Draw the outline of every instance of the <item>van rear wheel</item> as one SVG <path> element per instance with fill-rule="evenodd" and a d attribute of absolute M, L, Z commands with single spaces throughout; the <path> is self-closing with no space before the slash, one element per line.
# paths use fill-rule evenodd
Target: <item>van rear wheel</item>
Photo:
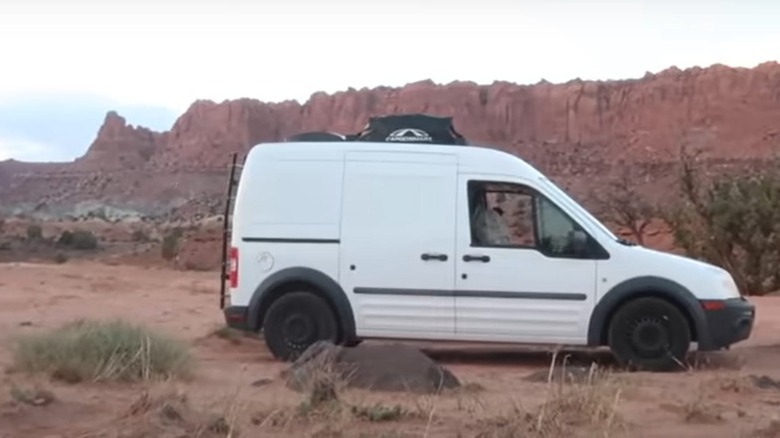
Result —
<path fill-rule="evenodd" d="M 691 330 L 684 314 L 673 304 L 663 299 L 649 297 L 632 300 L 621 306 L 614 315 L 610 324 L 608 336 L 608 343 L 621 366 L 631 366 L 648 371 L 668 371 L 681 368 L 690 347 L 691 339 Z"/>
<path fill-rule="evenodd" d="M 336 343 L 338 336 L 338 327 L 336 317 L 327 302 L 318 296 L 308 292 L 294 292 L 285 294 L 276 300 L 270 307 L 266 315 L 263 328 L 266 345 L 275 358 L 285 361 L 292 361 L 298 358 L 309 346 L 318 341 L 325 340 Z"/>

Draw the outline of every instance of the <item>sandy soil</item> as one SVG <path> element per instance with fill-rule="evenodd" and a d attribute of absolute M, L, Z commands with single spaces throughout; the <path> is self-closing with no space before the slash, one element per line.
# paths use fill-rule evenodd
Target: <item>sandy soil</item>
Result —
<path fill-rule="evenodd" d="M 271 358 L 261 341 L 249 338 L 229 339 L 214 334 L 222 325 L 217 293 L 217 274 L 210 272 L 182 272 L 162 268 L 114 266 L 84 261 L 73 261 L 62 265 L 0 264 L 0 366 L 6 368 L 11 364 L 10 343 L 15 334 L 54 328 L 73 319 L 121 317 L 164 330 L 191 343 L 200 363 L 193 380 L 146 385 L 80 383 L 71 385 L 8 371 L 0 377 L 0 437 L 95 437 L 124 436 L 122 422 L 131 406 L 147 390 L 161 392 L 172 388 L 185 394 L 199 411 L 234 418 L 242 436 L 526 436 L 507 432 L 513 423 L 535 423 L 537 416 L 525 418 L 525 412 L 536 414 L 550 392 L 547 383 L 528 381 L 527 377 L 549 366 L 550 352 L 517 347 L 434 345 L 423 346 L 432 356 L 449 367 L 471 389 L 434 396 L 371 393 L 357 390 L 346 391 L 343 398 L 353 405 L 400 404 L 411 414 L 395 421 L 345 420 L 344 416 L 302 419 L 294 415 L 304 396 L 287 389 L 277 374 L 285 367 Z M 762 435 L 755 432 L 770 425 L 780 405 L 780 389 L 759 388 L 750 377 L 766 375 L 780 380 L 780 299 L 776 298 L 754 299 L 759 307 L 756 331 L 751 339 L 726 352 L 699 357 L 701 364 L 696 370 L 671 374 L 621 373 L 609 379 L 619 389 L 618 400 L 607 400 L 616 410 L 611 436 L 636 437 L 724 437 L 773 436 L 768 429 Z M 41 385 L 55 394 L 55 401 L 43 407 L 14 403 L 11 394 L 13 385 Z M 604 366 L 609 366 L 609 355 L 586 355 L 573 352 L 573 361 L 595 358 Z M 572 429 L 547 436 L 603 436 L 601 431 L 576 432 Z"/>

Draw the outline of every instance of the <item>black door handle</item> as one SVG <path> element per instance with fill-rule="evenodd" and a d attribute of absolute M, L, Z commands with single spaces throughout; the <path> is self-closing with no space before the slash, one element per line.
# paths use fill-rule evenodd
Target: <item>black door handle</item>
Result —
<path fill-rule="evenodd" d="M 449 257 L 445 254 L 435 254 L 425 253 L 421 255 L 421 259 L 425 261 L 434 259 L 432 260 L 447 261 Z"/>
<path fill-rule="evenodd" d="M 464 255 L 463 258 L 464 262 L 479 261 L 486 263 L 490 262 L 490 257 L 486 255 L 479 256 L 469 255 Z"/>

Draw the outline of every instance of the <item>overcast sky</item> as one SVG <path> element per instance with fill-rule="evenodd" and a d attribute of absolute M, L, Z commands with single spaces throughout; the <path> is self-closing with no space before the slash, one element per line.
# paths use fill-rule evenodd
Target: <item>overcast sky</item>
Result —
<path fill-rule="evenodd" d="M 543 78 L 556 83 L 579 77 L 585 79 L 617 79 L 637 77 L 675 65 L 681 68 L 717 63 L 750 67 L 780 57 L 780 2 L 765 0 L 544 0 L 186 0 L 0 0 L 0 103 L 29 94 L 80 93 L 115 101 L 119 104 L 165 107 L 177 115 L 196 99 L 222 100 L 247 96 L 267 101 L 305 100 L 314 92 L 386 85 L 398 86 L 427 78 L 440 82 L 469 79 L 482 84 L 502 80 L 532 84 Z M 7 140 L 0 154 L 13 155 Z M 163 130 L 172 120 L 160 120 Z M 94 134 L 98 126 L 87 127 Z"/>

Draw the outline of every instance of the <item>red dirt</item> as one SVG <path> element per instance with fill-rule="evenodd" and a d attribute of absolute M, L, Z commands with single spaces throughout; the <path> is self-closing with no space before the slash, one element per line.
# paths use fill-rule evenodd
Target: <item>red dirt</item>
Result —
<path fill-rule="evenodd" d="M 305 420 L 292 418 L 303 397 L 287 388 L 278 376 L 286 366 L 272 359 L 261 341 L 250 338 L 223 338 L 213 334 L 222 324 L 217 295 L 217 276 L 212 272 L 183 272 L 167 269 L 117 266 L 81 261 L 58 265 L 0 264 L 0 367 L 11 364 L 10 342 L 16 334 L 54 328 L 75 318 L 104 318 L 121 317 L 163 330 L 190 342 L 200 362 L 192 382 L 173 382 L 153 389 L 175 388 L 187 394 L 194 407 L 204 412 L 223 412 L 234 403 L 242 436 L 331 436 L 397 436 L 453 436 L 460 431 L 463 436 L 495 436 L 525 417 L 511 410 L 535 411 L 548 393 L 546 385 L 525 378 L 548 367 L 550 355 L 543 350 L 511 346 L 478 346 L 417 343 L 446 366 L 471 390 L 436 396 L 376 393 L 348 389 L 342 397 L 359 406 L 402 404 L 412 415 L 383 423 L 340 416 L 328 416 Z M 616 410 L 625 425 L 611 436 L 630 437 L 735 437 L 769 425 L 780 403 L 780 389 L 759 389 L 747 377 L 752 374 L 780 379 L 780 298 L 754 298 L 759 308 L 755 336 L 727 352 L 708 355 L 709 362 L 692 371 L 670 374 L 633 373 L 616 375 L 621 393 Z M 137 401 L 148 384 L 64 384 L 14 373 L 0 377 L 0 437 L 36 437 L 119 436 L 119 425 L 111 424 Z M 55 393 L 56 401 L 46 406 L 12 405 L 9 390 L 14 385 L 30 385 L 36 382 Z M 574 361 L 594 358 L 608 366 L 608 355 L 575 353 Z M 573 436 L 586 436 L 574 429 Z"/>

